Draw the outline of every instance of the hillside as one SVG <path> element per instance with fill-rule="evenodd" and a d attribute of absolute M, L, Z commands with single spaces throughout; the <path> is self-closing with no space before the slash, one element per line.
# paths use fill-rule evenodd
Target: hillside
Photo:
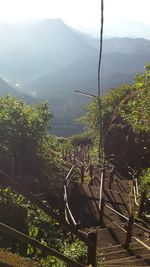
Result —
<path fill-rule="evenodd" d="M 57 71 L 50 73 L 31 82 L 26 85 L 25 90 L 28 88 L 39 96 L 42 94 L 43 96 L 47 97 L 55 92 L 56 95 L 58 91 L 66 93 L 63 89 L 70 88 L 70 91 L 81 88 L 86 89 L 93 90 L 97 88 L 97 75 L 98 59 L 98 55 L 96 54 L 91 57 L 86 58 L 74 63 L 67 66 Z M 109 79 L 112 75 L 120 73 L 126 75 L 130 73 L 133 74 L 137 72 L 142 72 L 144 64 L 150 61 L 150 54 L 128 54 L 126 55 L 122 53 L 112 52 L 114 53 L 107 53 L 103 55 L 102 66 L 102 75 L 105 80 Z M 103 83 L 103 90 L 108 89 L 107 84 Z"/>
<path fill-rule="evenodd" d="M 5 78 L 14 88 L 18 84 L 20 89 L 12 94 L 21 97 L 21 91 L 24 95 L 29 94 L 33 97 L 37 97 L 37 101 L 42 100 L 48 100 L 50 104 L 50 108 L 53 114 L 52 133 L 59 135 L 70 135 L 82 130 L 82 127 L 76 124 L 74 120 L 80 116 L 83 112 L 83 104 L 87 103 L 88 98 L 81 96 L 75 94 L 75 90 L 79 90 L 97 94 L 97 74 L 99 50 L 99 42 L 98 40 L 68 26 L 61 19 L 47 19 L 36 23 L 20 25 L 21 24 L 4 25 L 0 25 L 0 36 L 1 40 L 0 49 L 0 76 Z M 135 73 L 143 71 L 143 66 L 150 61 L 150 41 L 142 38 L 113 38 L 111 39 L 105 39 L 103 45 L 102 76 L 101 84 L 103 93 L 113 87 L 123 83 L 133 83 Z"/>
<path fill-rule="evenodd" d="M 82 58 L 92 55 L 95 50 L 92 46 L 89 41 L 90 38 L 86 38 L 86 35 L 74 30 L 65 24 L 59 19 L 54 20 L 48 19 L 49 20 L 44 20 L 38 23 L 26 25 L 15 24 L 9 25 L 0 25 L 0 37 L 1 41 L 0 48 L 0 73 L 9 80 L 15 83 L 17 82 L 21 84 L 31 79 L 36 78 L 48 72 L 53 71 L 66 65 L 79 60 Z"/>
<path fill-rule="evenodd" d="M 41 99 L 47 99 L 49 102 L 54 116 L 53 121 L 53 133 L 60 135 L 70 135 L 76 133 L 80 130 L 82 130 L 82 126 L 76 125 L 74 120 L 80 116 L 83 112 L 83 104 L 87 103 L 89 98 L 81 96 L 75 94 L 75 90 L 85 91 L 93 94 L 97 94 L 97 76 L 98 56 L 96 55 L 89 58 L 83 59 L 66 67 L 61 69 L 61 70 L 50 73 L 28 84 L 24 90 L 27 88 L 34 92 L 34 95 Z M 132 83 L 134 80 L 134 76 L 136 72 L 143 71 L 143 67 L 145 63 L 150 61 L 150 54 L 126 54 L 116 53 L 106 53 L 103 55 L 102 68 L 102 79 L 101 86 L 103 93 L 111 88 L 116 86 L 122 83 Z"/>
<path fill-rule="evenodd" d="M 5 96 L 9 94 L 22 100 L 32 104 L 33 102 L 34 104 L 36 100 L 31 96 L 20 91 L 15 88 L 14 88 L 10 85 L 3 79 L 0 76 L 0 96 Z"/>
<path fill-rule="evenodd" d="M 150 40 L 147 40 L 143 38 L 131 38 L 124 37 L 120 38 L 114 38 L 106 39 L 104 40 L 103 53 L 107 53 L 114 52 L 126 54 L 143 54 L 147 53 L 147 55 L 150 51 Z"/>

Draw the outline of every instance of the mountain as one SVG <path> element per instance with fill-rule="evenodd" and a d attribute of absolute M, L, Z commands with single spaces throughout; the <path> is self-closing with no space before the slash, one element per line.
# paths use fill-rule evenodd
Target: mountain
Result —
<path fill-rule="evenodd" d="M 110 19 L 105 19 L 104 24 L 104 37 L 106 38 L 119 37 L 124 38 L 122 37 L 138 38 L 140 37 L 146 39 L 150 39 L 150 25 L 137 21 L 127 19 L 123 18 L 108 18 Z M 94 29 L 84 29 L 84 32 L 87 32 L 93 36 L 97 38 L 98 38 L 100 32 Z"/>
<path fill-rule="evenodd" d="M 49 19 L 38 22 L 40 23 L 23 25 L 17 24 L 0 25 L 0 74 L 4 76 L 8 80 L 12 83 L 18 83 L 21 85 L 27 81 L 31 79 L 35 79 L 39 76 L 41 76 L 48 72 L 53 71 L 79 60 L 83 58 L 91 55 L 95 52 L 95 48 L 90 44 L 90 38 L 87 38 L 86 35 L 74 30 L 68 26 L 64 24 L 62 20 L 58 19 Z"/>
<path fill-rule="evenodd" d="M 88 97 L 82 96 L 75 93 L 75 90 L 85 91 L 97 95 L 97 80 L 99 49 L 99 40 L 94 38 L 68 26 L 61 19 L 47 19 L 34 24 L 22 25 L 0 25 L 0 76 L 5 78 L 13 87 L 18 86 L 19 90 L 15 94 L 30 94 L 40 100 L 48 100 L 53 114 L 52 133 L 59 135 L 72 135 L 82 130 L 82 126 L 77 124 L 75 121 L 83 112 L 83 105 L 89 101 Z M 101 75 L 101 85 L 102 93 L 122 83 L 133 83 L 135 73 L 144 71 L 144 65 L 150 62 L 150 41 L 142 38 L 126 38 L 118 38 L 104 39 L 103 46 L 103 51 Z"/>
<path fill-rule="evenodd" d="M 31 104 L 35 103 L 36 102 L 34 98 L 33 97 L 26 94 L 14 88 L 10 85 L 3 79 L 0 76 L 0 96 L 3 96 L 4 97 L 9 94 L 22 100 Z"/>
<path fill-rule="evenodd" d="M 136 55 L 141 54 L 149 54 L 150 52 L 150 40 L 149 40 L 142 38 L 130 38 L 124 37 L 126 38 L 116 38 L 104 39 L 103 44 L 103 53 L 112 53 L 116 52 L 117 53 L 128 54 L 132 54 Z"/>
<path fill-rule="evenodd" d="M 95 54 L 94 56 L 87 58 L 81 60 L 59 70 L 48 74 L 27 85 L 28 90 L 33 91 L 35 96 L 42 100 L 46 98 L 49 102 L 54 116 L 54 121 L 52 127 L 54 133 L 58 135 L 61 133 L 61 135 L 70 135 L 77 132 L 82 129 L 79 125 L 75 125 L 74 119 L 78 118 L 82 112 L 82 106 L 88 102 L 89 98 L 75 94 L 75 90 L 83 91 L 97 95 L 97 77 L 98 55 Z M 115 52 L 113 53 L 106 53 L 103 55 L 102 66 L 102 72 L 101 89 L 103 93 L 111 88 L 123 83 L 131 83 L 134 81 L 134 77 L 137 72 L 142 72 L 144 64 L 150 62 L 150 54 L 137 54 L 139 53 L 123 54 Z"/>

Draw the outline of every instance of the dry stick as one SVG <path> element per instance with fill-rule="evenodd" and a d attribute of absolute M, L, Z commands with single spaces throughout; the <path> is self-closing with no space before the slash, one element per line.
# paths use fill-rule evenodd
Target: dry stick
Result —
<path fill-rule="evenodd" d="M 29 244 L 43 251 L 48 255 L 51 255 L 58 258 L 63 261 L 68 263 L 73 267 L 86 267 L 86 266 L 79 263 L 73 260 L 59 252 L 52 248 L 44 245 L 39 242 L 39 241 L 28 236 L 2 223 L 0 223 L 0 231 L 1 231 L 7 234 L 19 239 L 24 242 Z"/>
<path fill-rule="evenodd" d="M 16 182 L 3 172 L 0 169 L 0 177 L 2 178 L 3 182 L 8 184 L 10 186 L 15 190 L 24 196 L 33 204 L 37 206 L 47 214 L 52 217 L 56 220 L 63 226 L 68 230 L 79 238 L 84 242 L 87 244 L 91 241 L 89 240 L 88 239 L 88 234 L 80 230 L 77 230 L 76 227 L 67 224 L 67 223 L 64 219 L 49 207 L 45 205 L 39 200 L 34 197 L 31 193 L 26 190 Z"/>

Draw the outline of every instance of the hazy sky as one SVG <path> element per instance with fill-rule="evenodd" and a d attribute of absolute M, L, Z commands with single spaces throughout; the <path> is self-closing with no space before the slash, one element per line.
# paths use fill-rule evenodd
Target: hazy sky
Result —
<path fill-rule="evenodd" d="M 98 28 L 100 23 L 100 0 L 0 0 L 0 21 L 10 22 L 23 21 L 32 19 L 55 18 L 62 18 L 66 23 L 76 27 L 91 28 Z M 150 0 L 104 0 L 105 8 L 105 23 L 114 18 L 120 17 L 138 21 L 150 24 Z"/>

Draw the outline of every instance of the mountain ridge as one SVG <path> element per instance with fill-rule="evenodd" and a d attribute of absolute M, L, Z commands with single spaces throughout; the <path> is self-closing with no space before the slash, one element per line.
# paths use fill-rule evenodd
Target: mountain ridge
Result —
<path fill-rule="evenodd" d="M 19 84 L 20 92 L 24 94 L 30 93 L 33 96 L 37 96 L 37 101 L 42 100 L 48 100 L 53 114 L 52 130 L 54 134 L 61 135 L 68 135 L 76 133 L 83 129 L 73 121 L 83 113 L 82 106 L 87 103 L 88 99 L 75 94 L 75 90 L 85 91 L 93 94 L 97 94 L 97 78 L 99 50 L 99 40 L 91 37 L 67 25 L 61 19 L 49 19 L 26 25 L 8 25 L 4 27 L 0 26 L 0 36 L 1 40 L 0 47 L 0 76 L 5 77 L 12 86 Z M 150 41 L 142 38 L 126 38 L 118 38 L 104 39 L 103 44 L 103 51 L 101 76 L 102 78 L 101 83 L 102 93 L 122 83 L 133 83 L 135 73 L 144 71 L 144 65 L 150 62 Z"/>

